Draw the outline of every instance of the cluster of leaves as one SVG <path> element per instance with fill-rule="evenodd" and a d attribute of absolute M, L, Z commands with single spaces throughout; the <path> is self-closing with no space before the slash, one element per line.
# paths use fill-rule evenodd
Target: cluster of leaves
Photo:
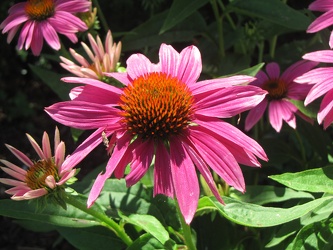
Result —
<path fill-rule="evenodd" d="M 243 195 L 232 189 L 223 191 L 225 205 L 220 204 L 214 197 L 209 196 L 203 185 L 196 216 L 191 226 L 198 249 L 332 249 L 333 241 L 332 191 L 333 187 L 332 146 L 332 129 L 323 130 L 315 121 L 313 125 L 297 119 L 297 131 L 285 126 L 279 134 L 272 129 L 267 121 L 263 120 L 249 135 L 255 137 L 268 154 L 269 160 L 261 169 L 243 168 L 248 191 Z M 312 1 L 252 0 L 174 0 L 170 8 L 168 1 L 114 1 L 100 0 L 99 4 L 107 15 L 106 18 L 115 38 L 121 40 L 123 45 L 123 61 L 130 53 L 137 52 L 145 53 L 153 61 L 157 59 L 157 51 L 161 43 L 168 43 L 180 48 L 190 44 L 198 46 L 202 54 L 203 64 L 203 77 L 217 77 L 238 73 L 255 75 L 266 62 L 276 61 L 284 68 L 301 59 L 303 54 L 328 47 L 328 31 L 323 31 L 315 35 L 310 35 L 305 32 L 315 15 L 306 9 Z M 108 180 L 98 202 L 92 209 L 111 217 L 118 221 L 135 242 L 127 249 L 180 249 L 184 244 L 181 228 L 174 201 L 163 196 L 152 197 L 152 172 L 148 173 L 140 183 L 128 189 L 123 180 Z M 15 202 L 8 200 L 0 200 L 0 214 L 17 219 L 21 225 L 31 230 L 38 229 L 42 231 L 57 230 L 66 240 L 79 249 L 122 249 L 126 246 L 94 216 L 90 216 L 78 208 L 68 205 L 67 210 L 49 205 L 36 214 L 36 202 Z M 68 98 L 68 86 L 60 82 L 61 75 L 54 68 L 59 59 L 53 55 L 43 54 L 48 63 L 43 65 L 31 64 L 29 69 L 63 100 Z M 85 204 L 85 198 L 96 174 L 94 171 L 71 187 L 81 195 L 75 196 L 78 203 Z M 315 105 L 305 108 L 299 104 L 303 111 L 313 117 L 317 110 Z M 244 120 L 241 116 L 240 123 L 232 122 L 242 130 Z"/>

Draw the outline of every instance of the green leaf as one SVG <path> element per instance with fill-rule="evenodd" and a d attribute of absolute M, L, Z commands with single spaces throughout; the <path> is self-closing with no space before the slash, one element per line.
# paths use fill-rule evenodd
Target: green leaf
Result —
<path fill-rule="evenodd" d="M 32 200 L 31 202 L 25 201 L 0 200 L 0 215 L 17 219 L 21 219 L 35 221 L 49 224 L 59 226 L 80 228 L 81 227 L 89 227 L 99 225 L 101 224 L 93 217 L 70 205 L 67 204 L 67 210 L 64 210 L 62 207 L 51 204 L 47 205 L 41 212 L 37 212 L 37 202 Z"/>
<path fill-rule="evenodd" d="M 237 0 L 239 1 L 234 1 L 228 6 L 233 10 L 239 13 L 254 17 L 257 17 L 286 27 L 290 29 L 297 30 L 306 30 L 310 23 L 310 19 L 306 16 L 300 12 L 290 7 L 279 0 Z"/>
<path fill-rule="evenodd" d="M 163 244 L 165 244 L 169 239 L 169 235 L 168 233 L 161 223 L 154 217 L 150 215 L 130 214 L 132 215 L 127 216 L 123 215 L 120 211 L 119 213 L 120 217 L 128 223 L 132 224 L 141 228 L 152 235 L 153 236 L 159 241 Z"/>
<path fill-rule="evenodd" d="M 325 219 L 321 221 L 310 224 L 304 227 L 299 231 L 290 247 L 292 250 L 313 249 L 332 249 L 333 245 L 333 218 L 329 219 Z"/>
<path fill-rule="evenodd" d="M 328 166 L 328 167 L 313 169 L 295 173 L 286 173 L 279 175 L 270 176 L 268 177 L 288 187 L 298 190 L 312 192 L 324 192 L 333 193 L 333 166 Z"/>
<path fill-rule="evenodd" d="M 264 65 L 266 63 L 260 63 L 254 66 L 243 70 L 236 73 L 234 74 L 237 75 L 243 75 L 256 76 L 256 75 Z"/>
<path fill-rule="evenodd" d="M 259 205 L 247 203 L 228 197 L 222 197 L 226 205 L 221 204 L 215 197 L 202 197 L 199 201 L 197 212 L 198 214 L 207 212 L 210 210 L 215 210 L 228 219 L 238 224 L 239 224 L 251 227 L 269 227 L 279 225 L 296 219 L 310 212 L 327 200 L 332 198 L 330 197 L 325 197 L 314 200 L 304 204 L 295 206 L 290 208 L 286 208 L 264 207 Z"/>
<path fill-rule="evenodd" d="M 126 250 L 138 250 L 136 249 L 147 250 L 166 249 L 174 249 L 174 250 L 178 249 L 176 243 L 170 240 L 169 240 L 166 245 L 163 245 L 150 234 L 147 233 L 142 235 L 134 241 L 132 245 L 127 248 Z"/>
<path fill-rule="evenodd" d="M 167 16 L 159 33 L 160 34 L 162 34 L 176 25 L 185 19 L 192 14 L 201 7 L 209 2 L 209 0 L 174 0 L 170 8 Z"/>
<path fill-rule="evenodd" d="M 144 23 L 132 30 L 129 34 L 125 35 L 122 39 L 122 51 L 140 50 L 149 46 L 154 46 L 159 47 L 161 43 L 166 43 L 168 44 L 176 42 L 188 42 L 193 40 L 193 38 L 201 33 L 206 29 L 206 25 L 204 19 L 199 13 L 195 12 L 180 24 L 173 29 L 160 35 L 158 33 L 166 17 L 167 12 L 162 12 L 162 13 L 155 15 L 150 19 Z M 150 55 L 146 53 L 146 56 L 150 57 Z M 154 55 L 157 53 L 154 51 Z"/>
<path fill-rule="evenodd" d="M 311 105 L 307 106 L 304 105 L 304 101 L 296 100 L 288 100 L 292 103 L 297 107 L 299 111 L 300 111 L 307 116 L 311 118 L 316 119 L 318 113 L 319 107 Z"/>
<path fill-rule="evenodd" d="M 77 249 L 83 250 L 100 249 L 107 249 L 118 250 L 125 249 L 125 245 L 113 232 L 108 229 L 104 227 L 75 228 L 60 227 L 56 229 L 63 237 Z"/>
<path fill-rule="evenodd" d="M 61 100 L 69 100 L 69 92 L 74 87 L 70 84 L 65 83 L 60 80 L 61 78 L 65 76 L 66 75 L 61 75 L 50 70 L 45 69 L 38 66 L 35 66 L 31 64 L 29 64 L 29 66 L 33 72 L 35 74 L 42 80 L 44 84 L 45 84 L 51 88 L 53 92 L 55 92 Z"/>
<path fill-rule="evenodd" d="M 279 202 L 286 201 L 292 199 L 297 199 L 304 198 L 315 199 L 310 193 L 298 191 L 291 189 L 283 187 L 279 187 L 263 185 L 257 185 L 255 186 L 246 186 L 247 192 L 244 194 L 234 189 L 231 189 L 230 196 L 238 199 L 244 202 L 257 204 L 260 205 L 266 204 L 274 202 Z"/>

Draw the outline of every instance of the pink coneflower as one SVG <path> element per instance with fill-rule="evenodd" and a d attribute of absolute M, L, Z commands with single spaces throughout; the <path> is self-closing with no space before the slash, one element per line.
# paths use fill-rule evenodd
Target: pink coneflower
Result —
<path fill-rule="evenodd" d="M 307 30 L 308 33 L 314 33 L 324 29 L 332 25 L 333 23 L 333 0 L 317 0 L 310 4 L 308 8 L 313 11 L 326 12 L 320 16 L 313 21 L 310 25 Z M 333 32 L 331 32 L 329 43 L 329 47 L 333 48 Z"/>
<path fill-rule="evenodd" d="M 280 73 L 280 68 L 278 64 L 274 62 L 267 64 L 266 69 L 266 73 L 260 70 L 256 76 L 257 79 L 249 84 L 254 85 L 268 91 L 268 94 L 265 99 L 254 108 L 249 111 L 245 121 L 245 130 L 248 131 L 258 122 L 263 115 L 268 106 L 269 121 L 273 128 L 278 132 L 281 130 L 283 121 L 284 121 L 291 127 L 295 129 L 296 127 L 296 119 L 295 114 L 297 114 L 304 119 L 308 120 L 306 116 L 300 112 L 294 104 L 289 100 L 304 100 L 309 90 L 309 86 L 298 84 L 294 82 L 295 78 L 301 75 L 314 67 L 317 63 L 306 61 L 299 61 L 287 68 L 281 76 Z"/>
<path fill-rule="evenodd" d="M 102 41 L 98 35 L 95 41 L 91 34 L 88 34 L 88 37 L 92 51 L 85 43 L 81 43 L 86 53 L 90 57 L 91 62 L 89 62 L 82 56 L 72 49 L 70 49 L 70 52 L 73 57 L 80 65 L 78 65 L 71 61 L 61 56 L 60 58 L 63 63 L 60 63 L 61 66 L 70 72 L 80 77 L 84 77 L 88 78 L 97 79 L 104 81 L 106 77 L 103 72 L 116 72 L 119 65 L 118 64 L 121 52 L 121 42 L 117 43 L 114 43 L 112 38 L 111 31 L 108 31 L 105 41 L 104 48 Z"/>
<path fill-rule="evenodd" d="M 154 64 L 142 54 L 133 54 L 127 61 L 127 73 L 112 73 L 108 74 L 124 84 L 124 88 L 118 88 L 102 82 L 86 78 L 64 78 L 65 82 L 86 84 L 73 100 L 54 104 L 46 109 L 53 119 L 69 126 L 81 129 L 97 129 L 86 141 L 82 143 L 68 160 L 64 164 L 72 164 L 84 157 L 107 137 L 111 136 L 108 150 L 111 155 L 104 172 L 99 174 L 91 190 L 88 200 L 88 207 L 92 205 L 99 195 L 106 181 L 113 173 L 116 178 L 123 178 L 126 165 L 130 164 L 131 172 L 125 177 L 128 186 L 137 183 L 154 162 L 154 195 L 159 194 L 177 198 L 182 213 L 187 223 L 191 222 L 197 207 L 200 189 L 196 173 L 196 167 L 205 179 L 217 199 L 222 202 L 209 168 L 213 170 L 230 185 L 243 192 L 245 191 L 245 184 L 239 163 L 251 166 L 261 166 L 256 157 L 267 160 L 265 153 L 258 143 L 228 123 L 219 119 L 231 117 L 255 106 L 264 98 L 266 91 L 254 86 L 234 86 L 255 80 L 249 76 L 236 76 L 197 82 L 202 69 L 201 56 L 199 50 L 194 46 L 187 47 L 180 54 L 171 46 L 162 44 L 159 53 L 160 63 Z"/>
<path fill-rule="evenodd" d="M 18 30 L 23 24 L 19 37 L 18 44 L 18 48 L 28 50 L 30 46 L 32 51 L 35 56 L 39 55 L 43 46 L 43 38 L 49 44 L 52 49 L 59 50 L 61 46 L 59 38 L 57 33 L 65 35 L 75 44 L 78 40 L 75 34 L 76 32 L 88 30 L 86 24 L 77 17 L 75 15 L 76 13 L 89 11 L 89 9 L 91 2 L 87 0 L 28 0 L 28 1 L 15 4 L 9 10 L 9 15 L 0 25 L 3 34 L 8 32 L 7 42 L 10 43 Z"/>
<path fill-rule="evenodd" d="M 30 160 L 24 153 L 9 145 L 5 145 L 27 168 L 27 171 L 18 166 L 5 160 L 0 160 L 6 167 L 1 167 L 2 170 L 17 180 L 5 178 L 0 178 L 0 182 L 14 187 L 7 190 L 6 193 L 14 196 L 10 197 L 14 200 L 27 200 L 40 197 L 50 193 L 58 187 L 63 185 L 67 181 L 75 175 L 76 170 L 68 166 L 66 170 L 63 169 L 62 165 L 64 161 L 65 151 L 65 146 L 64 142 L 60 142 L 59 130 L 56 127 L 54 139 L 54 156 L 52 156 L 50 142 L 48 134 L 44 131 L 42 142 L 42 149 L 31 136 L 27 134 L 27 136 L 32 146 L 38 155 L 40 159 L 36 161 Z"/>
<path fill-rule="evenodd" d="M 318 122 L 320 125 L 323 121 L 325 130 L 333 121 L 333 67 L 321 67 L 312 70 L 294 80 L 299 83 L 303 83 L 308 84 L 311 88 L 307 96 L 306 96 L 304 104 L 307 105 L 320 97 L 324 95 L 324 96 L 321 102 L 319 111 L 317 117 Z M 305 59 L 310 60 L 317 62 L 328 63 L 333 63 L 333 51 L 329 50 L 324 50 L 322 51 L 318 51 L 306 54 L 302 57 Z"/>

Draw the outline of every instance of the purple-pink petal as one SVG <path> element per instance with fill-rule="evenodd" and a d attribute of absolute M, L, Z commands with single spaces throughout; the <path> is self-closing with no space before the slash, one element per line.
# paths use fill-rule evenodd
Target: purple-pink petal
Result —
<path fill-rule="evenodd" d="M 270 79 L 278 79 L 280 76 L 280 68 L 278 64 L 274 62 L 270 63 L 269 62 L 266 66 L 266 70 L 267 74 L 268 75 Z"/>
<path fill-rule="evenodd" d="M 176 198 L 179 204 L 180 210 L 184 217 L 186 223 L 189 224 L 192 220 L 196 211 L 200 192 L 199 187 L 197 176 L 194 165 L 188 154 L 184 148 L 183 144 L 177 137 L 172 137 L 170 140 L 170 158 L 171 170 L 174 188 Z"/>
<path fill-rule="evenodd" d="M 328 11 L 315 19 L 309 26 L 307 30 L 308 33 L 314 33 L 326 28 L 332 25 L 333 23 L 333 11 Z"/>
<path fill-rule="evenodd" d="M 245 120 L 245 130 L 248 131 L 258 122 L 263 115 L 266 109 L 268 104 L 268 100 L 266 98 L 261 102 L 257 105 L 257 106 L 250 110 Z"/>

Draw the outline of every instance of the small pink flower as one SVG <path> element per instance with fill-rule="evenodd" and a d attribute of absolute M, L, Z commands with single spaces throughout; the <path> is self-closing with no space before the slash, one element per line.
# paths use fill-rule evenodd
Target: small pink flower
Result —
<path fill-rule="evenodd" d="M 245 183 L 239 163 L 251 166 L 261 166 L 256 157 L 267 160 L 266 154 L 259 144 L 236 128 L 220 119 L 231 117 L 255 106 L 264 98 L 266 91 L 254 86 L 235 86 L 255 80 L 249 76 L 236 76 L 202 81 L 198 81 L 202 68 L 200 51 L 194 46 L 186 47 L 180 54 L 171 46 L 162 44 L 159 53 L 160 63 L 154 64 L 142 54 L 133 54 L 127 61 L 127 73 L 109 73 L 108 76 L 113 77 L 124 84 L 124 88 L 118 88 L 94 79 L 69 77 L 62 80 L 71 83 L 85 84 L 73 97 L 71 101 L 57 103 L 45 109 L 52 118 L 61 123 L 81 129 L 97 129 L 63 164 L 75 164 L 82 159 L 95 147 L 111 135 L 108 151 L 112 154 L 104 172 L 99 174 L 93 186 L 88 199 L 88 207 L 92 205 L 98 197 L 106 181 L 113 173 L 116 178 L 123 178 L 126 166 L 130 163 L 131 171 L 125 178 L 128 186 L 137 183 L 149 169 L 150 165 L 154 163 L 154 195 L 159 194 L 177 198 L 182 213 L 187 223 L 191 222 L 197 207 L 200 190 L 196 170 L 198 169 L 219 201 L 223 202 L 219 194 L 212 176 L 210 168 L 214 171 L 230 185 L 243 192 L 245 191 Z"/>
<path fill-rule="evenodd" d="M 68 59 L 61 56 L 62 63 L 60 63 L 61 66 L 70 72 L 80 77 L 92 78 L 93 79 L 98 79 L 102 81 L 107 78 L 102 72 L 113 72 L 117 71 L 119 61 L 121 52 L 121 42 L 117 43 L 114 43 L 112 38 L 111 31 L 108 31 L 105 41 L 104 48 L 102 41 L 98 35 L 95 41 L 91 34 L 88 34 L 88 37 L 92 51 L 85 43 L 81 43 L 83 47 L 91 62 L 88 62 L 84 57 L 77 53 L 74 49 L 70 49 L 70 52 L 73 57 L 80 65 L 78 65 Z"/>
<path fill-rule="evenodd" d="M 314 33 L 324 29 L 332 25 L 333 23 L 333 1 L 331 0 L 315 0 L 314 2 L 309 5 L 309 10 L 313 11 L 326 12 L 320 16 L 313 21 L 310 25 L 307 30 L 308 33 Z M 333 48 L 333 32 L 331 32 L 329 43 L 329 47 Z"/>
<path fill-rule="evenodd" d="M 19 37 L 18 44 L 18 48 L 28 50 L 30 46 L 35 56 L 39 55 L 43 46 L 43 38 L 49 44 L 52 49 L 59 50 L 61 46 L 59 38 L 57 33 L 65 35 L 75 44 L 78 40 L 75 34 L 76 32 L 88 30 L 85 23 L 75 16 L 76 13 L 89 11 L 91 3 L 89 0 L 28 0 L 28 1 L 15 4 L 8 11 L 9 15 L 0 25 L 3 34 L 8 32 L 7 42 L 10 43 L 15 35 L 23 24 Z"/>
<path fill-rule="evenodd" d="M 311 103 L 315 100 L 324 95 L 324 96 L 321 102 L 319 111 L 317 117 L 318 122 L 320 125 L 323 121 L 325 130 L 333 121 L 333 67 L 321 67 L 312 70 L 294 80 L 299 83 L 308 84 L 311 88 L 305 100 L 304 104 L 307 105 Z M 309 60 L 316 62 L 329 63 L 333 63 L 333 51 L 329 50 L 323 50 L 310 53 L 304 55 L 303 58 Z"/>
<path fill-rule="evenodd" d="M 296 127 L 296 120 L 295 113 L 307 120 L 306 116 L 300 112 L 294 104 L 289 101 L 292 100 L 304 100 L 309 90 L 308 86 L 295 83 L 294 79 L 313 68 L 317 63 L 305 61 L 300 61 L 287 68 L 281 76 L 280 73 L 280 66 L 276 63 L 269 63 L 266 67 L 266 73 L 260 70 L 256 76 L 258 79 L 250 83 L 250 85 L 254 85 L 268 91 L 268 94 L 265 99 L 254 108 L 249 111 L 245 121 L 245 130 L 248 131 L 258 122 L 263 115 L 268 106 L 269 119 L 272 126 L 279 133 L 282 127 L 283 119 L 291 127 L 295 129 Z"/>
<path fill-rule="evenodd" d="M 67 181 L 75 175 L 76 170 L 69 166 L 65 171 L 62 166 L 64 161 L 65 151 L 65 146 L 64 142 L 60 142 L 59 130 L 56 127 L 54 141 L 54 156 L 52 156 L 50 142 L 48 134 L 44 131 L 42 142 L 42 149 L 31 136 L 27 134 L 27 136 L 32 146 L 40 158 L 38 161 L 32 161 L 22 152 L 11 146 L 6 144 L 6 147 L 29 169 L 25 170 L 16 165 L 5 160 L 0 160 L 6 167 L 1 167 L 1 169 L 15 179 L 0 178 L 0 182 L 13 187 L 7 190 L 6 193 L 14 196 L 10 197 L 14 200 L 25 200 L 37 198 L 45 195 L 51 192 L 59 186 L 61 186 Z"/>

